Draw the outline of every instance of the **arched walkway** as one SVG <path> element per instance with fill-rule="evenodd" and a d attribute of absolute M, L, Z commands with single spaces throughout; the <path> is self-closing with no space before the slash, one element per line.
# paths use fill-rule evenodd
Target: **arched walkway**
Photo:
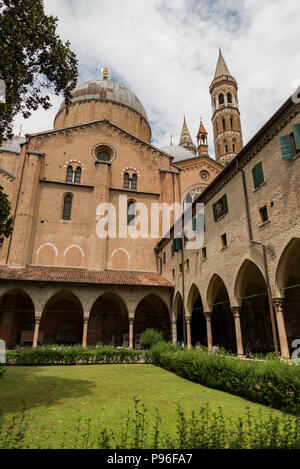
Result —
<path fill-rule="evenodd" d="M 207 345 L 206 328 L 206 321 L 203 312 L 203 306 L 202 301 L 199 290 L 195 284 L 193 284 L 189 292 L 187 304 L 189 313 L 191 318 L 191 338 L 192 346 L 198 345 L 198 343 L 202 344 Z"/>
<path fill-rule="evenodd" d="M 236 297 L 241 300 L 241 326 L 245 352 L 266 353 L 274 351 L 274 347 L 272 334 L 271 321 L 269 308 L 266 282 L 259 268 L 251 260 L 245 260 L 238 272 L 236 280 L 235 289 Z"/>
<path fill-rule="evenodd" d="M 60 344 L 81 344 L 82 340 L 83 320 L 83 311 L 82 306 L 79 300 L 72 292 L 66 291 L 56 293 L 52 298 L 49 299 L 44 308 L 40 325 L 40 331 L 44 335 L 44 344 L 51 344 L 55 343 Z"/>
<path fill-rule="evenodd" d="M 12 290 L 3 295 L 0 301 L 0 338 L 6 342 L 6 349 L 14 349 L 18 344 L 31 345 L 33 340 L 33 334 L 35 321 L 34 320 L 34 305 L 29 295 L 22 290 L 16 289 L 17 290 Z"/>
<path fill-rule="evenodd" d="M 293 340 L 300 338 L 300 238 L 294 238 L 286 247 L 282 254 L 278 265 L 276 279 L 278 290 L 282 292 L 282 297 L 285 297 L 285 316 L 284 314 L 287 339 L 290 352 L 294 350 L 291 346 Z"/>
<path fill-rule="evenodd" d="M 236 343 L 234 319 L 233 315 L 231 311 L 229 298 L 226 286 L 219 275 L 215 274 L 211 280 L 208 289 L 208 303 L 212 308 L 212 336 L 213 344 L 223 347 L 228 350 L 236 352 Z"/>
<path fill-rule="evenodd" d="M 100 296 L 96 301 L 92 307 L 89 320 L 87 340 L 88 345 L 95 345 L 100 342 L 106 345 L 111 345 L 120 346 L 124 345 L 128 346 L 128 332 L 129 328 L 128 323 L 128 313 L 126 305 L 122 299 L 116 293 L 108 292 Z"/>
<path fill-rule="evenodd" d="M 140 301 L 137 307 L 135 312 L 134 323 L 134 327 L 135 343 L 138 342 L 138 338 L 141 333 L 146 329 L 150 328 L 155 329 L 162 332 L 165 340 L 170 341 L 171 339 L 171 330 L 170 317 L 168 309 L 164 302 L 155 294 L 150 294 Z"/>

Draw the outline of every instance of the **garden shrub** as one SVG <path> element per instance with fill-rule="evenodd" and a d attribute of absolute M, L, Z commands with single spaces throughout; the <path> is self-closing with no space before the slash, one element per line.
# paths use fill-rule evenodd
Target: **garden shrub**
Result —
<path fill-rule="evenodd" d="M 0 379 L 3 374 L 4 372 L 4 367 L 0 364 Z"/>
<path fill-rule="evenodd" d="M 7 352 L 7 365 L 29 366 L 50 365 L 103 364 L 142 363 L 151 363 L 151 353 L 147 352 L 132 350 L 125 348 L 117 348 L 110 346 L 98 346 L 94 348 L 84 348 L 81 346 L 68 346 L 52 345 L 50 346 L 40 346 L 36 348 L 27 347 L 15 352 Z"/>
<path fill-rule="evenodd" d="M 300 416 L 300 367 L 293 363 L 287 364 L 279 360 L 249 361 L 231 358 L 213 354 L 194 351 L 181 351 L 176 353 L 169 351 L 159 344 L 153 347 L 151 352 L 153 363 L 180 376 L 208 387 L 224 391 L 269 406 Z"/>
<path fill-rule="evenodd" d="M 142 334 L 140 339 L 140 343 L 143 348 L 149 350 L 154 345 L 158 343 L 163 341 L 163 337 L 162 332 L 155 329 L 146 329 Z"/>

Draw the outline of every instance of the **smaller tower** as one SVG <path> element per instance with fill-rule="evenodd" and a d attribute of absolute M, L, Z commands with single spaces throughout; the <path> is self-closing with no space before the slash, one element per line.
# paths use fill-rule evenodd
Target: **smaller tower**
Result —
<path fill-rule="evenodd" d="M 197 135 L 197 140 L 198 152 L 198 156 L 207 156 L 208 154 L 208 142 L 207 137 L 208 135 L 206 130 L 201 119 L 200 124 L 200 126 Z"/>
<path fill-rule="evenodd" d="M 242 132 L 241 125 L 238 98 L 238 86 L 236 80 L 231 75 L 222 54 L 221 50 L 219 50 L 219 56 L 214 78 L 210 86 L 210 90 L 213 114 L 212 119 L 216 160 L 225 166 L 239 153 L 243 146 Z"/>
<path fill-rule="evenodd" d="M 179 146 L 181 146 L 187 150 L 191 151 L 195 156 L 197 151 L 196 147 L 193 142 L 189 131 L 187 126 L 185 116 L 184 119 L 181 135 L 180 139 Z"/>

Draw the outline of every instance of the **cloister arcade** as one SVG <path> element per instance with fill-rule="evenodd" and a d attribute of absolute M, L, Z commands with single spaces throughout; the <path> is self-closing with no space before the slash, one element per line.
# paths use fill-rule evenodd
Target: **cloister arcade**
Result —
<path fill-rule="evenodd" d="M 1 282 L 0 287 L 0 337 L 6 341 L 8 348 L 13 349 L 19 344 L 50 344 L 54 343 L 94 345 L 99 342 L 133 348 L 139 346 L 138 336 L 147 328 L 154 328 L 162 331 L 165 340 L 183 341 L 185 328 L 187 346 L 206 345 L 211 349 L 216 344 L 243 356 L 246 352 L 267 353 L 279 349 L 284 357 L 290 356 L 293 351 L 293 341 L 300 338 L 300 238 L 293 238 L 283 250 L 277 263 L 271 267 L 271 299 L 268 292 L 264 269 L 251 259 L 244 259 L 230 280 L 215 272 L 205 286 L 194 281 L 187 283 L 183 302 L 182 293 L 165 287 L 130 287 L 107 286 L 102 288 L 78 286 L 45 285 L 26 282 Z"/>

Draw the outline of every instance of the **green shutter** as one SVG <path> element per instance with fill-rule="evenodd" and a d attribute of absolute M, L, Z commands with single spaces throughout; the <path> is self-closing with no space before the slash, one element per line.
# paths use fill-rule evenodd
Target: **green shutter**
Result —
<path fill-rule="evenodd" d="M 283 160 L 289 160 L 293 158 L 294 157 L 294 153 L 292 143 L 291 136 L 289 135 L 284 136 L 280 137 L 280 143 L 281 147 L 282 155 Z"/>
<path fill-rule="evenodd" d="M 215 204 L 214 202 L 213 207 L 214 221 L 217 221 L 218 219 L 218 215 L 216 206 L 216 202 Z"/>
<path fill-rule="evenodd" d="M 173 241 L 173 250 L 174 252 L 178 252 L 181 248 L 182 244 L 181 242 L 181 238 L 174 238 Z"/>
<path fill-rule="evenodd" d="M 264 177 L 262 164 L 260 161 L 252 170 L 254 185 L 255 188 L 258 188 L 264 181 Z"/>
<path fill-rule="evenodd" d="M 296 150 L 300 150 L 300 124 L 295 124 L 292 126 L 294 138 L 295 142 Z"/>
<path fill-rule="evenodd" d="M 222 198 L 223 212 L 224 214 L 228 213 L 228 210 L 227 197 L 225 193 L 224 196 Z"/>
<path fill-rule="evenodd" d="M 192 228 L 195 233 L 197 229 L 197 222 L 196 218 L 193 218 L 192 220 L 192 224 L 193 228 Z"/>

